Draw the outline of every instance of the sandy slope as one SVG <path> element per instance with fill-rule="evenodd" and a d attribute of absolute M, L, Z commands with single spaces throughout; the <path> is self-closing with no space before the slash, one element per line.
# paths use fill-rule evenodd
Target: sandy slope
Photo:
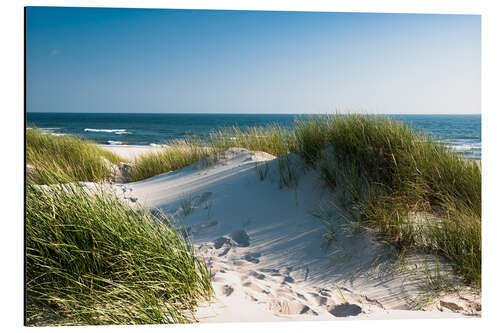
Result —
<path fill-rule="evenodd" d="M 117 191 L 132 201 L 154 209 L 159 209 L 187 226 L 199 254 L 204 256 L 211 269 L 216 300 L 199 308 L 197 318 L 202 322 L 295 320 L 320 320 L 342 318 L 421 318 L 462 316 L 466 313 L 478 313 L 480 298 L 466 291 L 459 295 L 451 295 L 426 306 L 427 311 L 407 311 L 420 299 L 422 272 L 436 264 L 434 258 L 416 254 L 410 255 L 404 262 L 398 261 L 394 250 L 376 240 L 374 234 L 366 230 L 354 232 L 341 216 L 341 206 L 339 199 L 325 188 L 314 170 L 305 168 L 298 157 L 291 155 L 289 164 L 298 178 L 298 186 L 279 186 L 279 161 L 269 154 L 238 149 L 230 149 L 223 160 L 210 167 L 199 163 L 177 171 L 160 175 L 138 182 L 115 186 Z M 327 243 L 324 237 L 326 229 L 322 221 L 312 215 L 315 211 L 335 221 L 335 240 Z M 462 308 L 454 314 L 446 300 Z M 267 176 L 261 182 L 258 169 L 264 173 L 268 170 Z M 444 261 L 440 265 L 443 271 L 449 271 L 448 265 Z"/>
<path fill-rule="evenodd" d="M 162 150 L 162 146 L 152 146 L 130 145 L 97 145 L 104 149 L 112 152 L 118 155 L 127 160 L 131 161 L 140 156 L 149 153 L 154 152 L 158 152 Z"/>

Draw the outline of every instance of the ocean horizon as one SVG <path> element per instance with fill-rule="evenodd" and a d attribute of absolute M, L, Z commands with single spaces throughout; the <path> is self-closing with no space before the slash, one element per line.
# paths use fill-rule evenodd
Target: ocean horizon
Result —
<path fill-rule="evenodd" d="M 92 140 L 100 144 L 115 145 L 161 145 L 177 139 L 182 139 L 190 135 L 194 135 L 206 138 L 214 131 L 236 126 L 242 128 L 261 126 L 278 125 L 289 128 L 296 119 L 315 116 L 311 114 L 238 114 L 216 113 L 92 113 L 26 112 L 27 129 L 34 126 L 53 135 L 73 135 Z M 402 121 L 417 131 L 424 131 L 456 152 L 469 159 L 481 159 L 481 114 L 460 115 L 456 114 L 435 114 L 431 115 L 417 114 L 385 114 L 384 116 Z"/>

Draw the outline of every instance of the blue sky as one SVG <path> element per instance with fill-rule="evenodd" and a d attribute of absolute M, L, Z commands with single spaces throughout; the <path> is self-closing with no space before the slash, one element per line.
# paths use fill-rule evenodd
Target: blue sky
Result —
<path fill-rule="evenodd" d="M 116 112 L 159 113 L 319 113 L 354 110 L 375 113 L 423 114 L 446 113 L 480 113 L 481 18 L 476 15 L 433 15 L 234 11 L 28 7 L 26 33 L 27 57 L 27 112 Z"/>

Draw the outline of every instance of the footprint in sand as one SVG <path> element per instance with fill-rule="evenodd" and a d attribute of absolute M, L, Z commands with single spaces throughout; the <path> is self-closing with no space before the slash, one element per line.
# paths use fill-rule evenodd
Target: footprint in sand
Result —
<path fill-rule="evenodd" d="M 262 269 L 259 269 L 260 272 L 267 273 L 271 276 L 274 277 L 281 277 L 282 275 L 279 271 L 278 269 L 260 268 Z"/>
<path fill-rule="evenodd" d="M 219 237 L 214 241 L 214 245 L 215 249 L 218 249 L 226 245 L 226 246 L 230 246 L 231 245 L 231 241 L 229 238 L 225 237 Z"/>
<path fill-rule="evenodd" d="M 318 288 L 318 293 L 323 296 L 330 297 L 331 295 L 331 291 L 329 289 L 323 288 Z"/>
<path fill-rule="evenodd" d="M 255 279 L 263 280 L 265 279 L 265 275 L 257 272 L 256 271 L 252 271 L 250 274 L 250 276 L 257 278 Z"/>
<path fill-rule="evenodd" d="M 232 260 L 232 264 L 235 266 L 243 266 L 245 263 L 243 261 L 236 259 L 237 260 Z"/>
<path fill-rule="evenodd" d="M 323 296 L 321 296 L 317 293 L 311 292 L 309 292 L 309 294 L 313 300 L 315 300 L 318 306 L 323 306 L 327 304 L 328 298 Z"/>
<path fill-rule="evenodd" d="M 303 295 L 299 293 L 295 293 L 297 297 L 304 301 L 307 301 L 306 297 Z"/>
<path fill-rule="evenodd" d="M 279 289 L 275 291 L 276 296 L 280 299 L 286 299 L 290 301 L 297 301 L 290 290 L 283 289 Z"/>
<path fill-rule="evenodd" d="M 222 289 L 222 294 L 226 296 L 230 296 L 233 293 L 234 289 L 232 286 L 225 284 L 227 285 L 222 286 L 221 291 Z"/>
<path fill-rule="evenodd" d="M 249 293 L 245 293 L 245 296 L 250 300 L 254 302 L 257 302 L 258 300 L 255 296 Z"/>
<path fill-rule="evenodd" d="M 327 308 L 328 312 L 336 317 L 343 317 L 354 316 L 359 315 L 362 311 L 361 307 L 355 304 L 345 303 L 338 305 L 330 306 Z"/>
<path fill-rule="evenodd" d="M 254 263 L 258 263 L 261 261 L 258 259 L 261 255 L 261 254 L 257 252 L 258 253 L 247 253 L 243 258 L 247 261 Z"/>
<path fill-rule="evenodd" d="M 300 302 L 283 300 L 274 299 L 268 303 L 268 309 L 272 312 L 278 314 L 290 315 L 297 314 L 303 314 L 316 315 L 318 313 L 308 307 L 308 306 L 301 303 Z"/>
<path fill-rule="evenodd" d="M 192 198 L 193 202 L 195 206 L 199 206 L 208 201 L 208 200 L 212 195 L 214 193 L 210 192 L 204 192 L 200 195 L 197 195 Z"/>
<path fill-rule="evenodd" d="M 248 235 L 244 230 L 240 229 L 241 230 L 235 230 L 233 231 L 229 234 L 225 236 L 220 237 L 215 240 L 214 241 L 214 245 L 215 249 L 218 249 L 224 246 L 231 246 L 248 247 L 250 244 L 250 239 Z M 216 221 L 213 222 L 217 223 Z"/>
<path fill-rule="evenodd" d="M 269 295 L 270 293 L 269 291 L 265 290 L 261 287 L 260 286 L 249 281 L 248 281 L 244 283 L 243 282 L 242 286 L 249 289 L 254 291 L 260 294 L 264 294 Z"/>
<path fill-rule="evenodd" d="M 227 247 L 217 256 L 221 257 L 227 255 L 227 254 L 231 249 L 231 247 Z"/>
<path fill-rule="evenodd" d="M 241 229 L 239 230 L 235 230 L 231 232 L 228 236 L 231 240 L 239 246 L 242 247 L 248 247 L 250 244 L 250 238 L 246 232 L 247 231 L 245 231 Z"/>

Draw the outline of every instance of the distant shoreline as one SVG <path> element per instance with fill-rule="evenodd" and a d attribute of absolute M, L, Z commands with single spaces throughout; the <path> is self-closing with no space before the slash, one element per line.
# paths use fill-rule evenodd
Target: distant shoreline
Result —
<path fill-rule="evenodd" d="M 147 154 L 153 152 L 158 152 L 162 150 L 166 145 L 151 146 L 149 145 L 111 145 L 99 144 L 98 146 L 108 151 L 112 152 L 125 159 L 129 160 L 133 160 L 142 155 Z"/>
<path fill-rule="evenodd" d="M 187 114 L 147 114 L 125 113 L 90 114 L 70 113 L 27 113 L 27 127 L 33 126 L 57 136 L 69 134 L 91 140 L 99 144 L 152 146 L 162 144 L 192 136 L 198 136 L 206 140 L 212 133 L 234 127 L 245 129 L 278 125 L 283 128 L 291 128 L 296 120 L 308 118 L 308 115 L 274 114 Z M 481 115 L 386 115 L 387 118 L 402 121 L 416 131 L 423 131 L 429 134 L 438 141 L 443 142 L 455 151 L 464 153 L 466 158 L 477 159 L 481 158 Z"/>

